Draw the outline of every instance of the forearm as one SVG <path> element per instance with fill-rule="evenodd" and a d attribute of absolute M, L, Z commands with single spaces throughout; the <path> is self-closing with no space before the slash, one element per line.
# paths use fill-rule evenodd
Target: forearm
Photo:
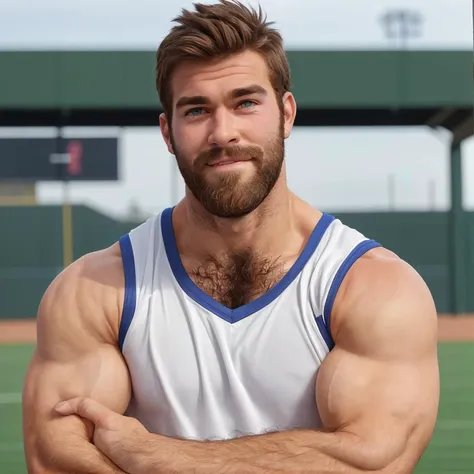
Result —
<path fill-rule="evenodd" d="M 62 441 L 54 444 L 43 440 L 34 447 L 26 456 L 29 474 L 62 474 L 66 473 L 85 474 L 126 474 L 101 452 L 89 441 L 80 437 L 66 437 Z"/>
<path fill-rule="evenodd" d="M 347 433 L 327 433 L 308 430 L 299 430 L 273 433 L 256 436 L 252 436 L 226 441 L 201 442 L 171 439 L 153 435 L 143 445 L 143 451 L 137 455 L 130 473 L 135 474 L 185 473 L 189 472 L 211 474 L 214 473 L 225 474 L 241 473 L 260 474 L 273 472 L 290 473 L 329 473 L 354 474 L 381 470 L 380 458 L 375 459 L 368 448 L 354 436 Z"/>

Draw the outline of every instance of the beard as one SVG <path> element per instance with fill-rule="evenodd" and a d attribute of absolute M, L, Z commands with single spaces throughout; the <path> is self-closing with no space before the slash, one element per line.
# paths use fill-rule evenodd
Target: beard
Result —
<path fill-rule="evenodd" d="M 190 164 L 180 152 L 173 139 L 171 140 L 179 170 L 187 187 L 200 204 L 212 215 L 222 218 L 237 218 L 242 217 L 254 211 L 267 197 L 275 185 L 281 173 L 285 153 L 284 142 L 283 119 L 278 130 L 274 137 L 268 141 L 265 147 L 253 145 L 238 145 L 216 148 L 204 151 Z M 206 177 L 206 168 L 209 162 L 223 157 L 247 159 L 255 166 L 255 170 L 250 178 L 242 178 L 240 171 L 222 172 L 211 180 Z"/>

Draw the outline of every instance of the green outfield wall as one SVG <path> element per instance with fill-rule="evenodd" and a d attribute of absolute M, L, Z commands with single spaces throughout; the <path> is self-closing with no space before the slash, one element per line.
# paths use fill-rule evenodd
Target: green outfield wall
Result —
<path fill-rule="evenodd" d="M 463 229 L 466 253 L 464 257 L 466 273 L 456 285 L 464 285 L 462 292 L 453 291 L 453 274 L 450 263 L 449 214 L 442 212 L 395 212 L 391 213 L 335 213 L 344 223 L 359 230 L 367 236 L 376 240 L 408 261 L 423 277 L 432 291 L 439 312 L 451 312 L 456 305 L 456 294 L 465 294 L 467 299 L 464 305 L 469 312 L 474 310 L 474 213 L 466 213 L 466 225 Z M 3 205 L 0 210 L 0 315 L 2 319 L 34 317 L 41 297 L 50 282 L 63 268 L 63 239 L 61 206 L 8 207 Z M 137 224 L 117 221 L 86 206 L 73 206 L 73 238 L 74 258 L 110 245 Z"/>

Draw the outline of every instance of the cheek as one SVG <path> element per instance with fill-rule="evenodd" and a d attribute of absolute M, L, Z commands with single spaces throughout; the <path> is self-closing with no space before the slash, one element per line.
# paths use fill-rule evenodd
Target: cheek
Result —
<path fill-rule="evenodd" d="M 259 111 L 258 118 L 260 122 L 259 127 L 267 132 L 273 132 L 278 129 L 281 119 L 282 113 L 276 101 L 274 103 L 272 100 L 272 103 L 267 105 L 260 110 Z"/>
<path fill-rule="evenodd" d="M 279 132 L 280 126 L 280 113 L 277 111 L 266 111 L 263 113 L 258 113 L 248 117 L 245 124 L 246 134 L 250 141 L 256 143 L 265 144 L 269 139 L 274 137 Z"/>
<path fill-rule="evenodd" d="M 181 125 L 176 127 L 173 132 L 173 137 L 175 142 L 177 146 L 180 150 L 188 150 L 190 152 L 201 149 L 204 144 L 205 147 L 206 141 L 206 134 L 204 128 L 198 124 L 194 124 L 191 126 Z"/>
<path fill-rule="evenodd" d="M 175 151 L 182 157 L 186 157 L 193 153 L 193 149 L 194 145 L 193 136 L 190 132 L 183 127 L 176 126 L 178 127 L 173 127 L 172 135 L 171 135 L 173 147 Z"/>

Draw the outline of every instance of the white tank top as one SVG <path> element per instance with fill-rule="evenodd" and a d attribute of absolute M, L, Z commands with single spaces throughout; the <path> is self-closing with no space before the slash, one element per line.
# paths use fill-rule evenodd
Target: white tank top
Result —
<path fill-rule="evenodd" d="M 151 432 L 173 437 L 203 440 L 231 439 L 239 436 L 284 430 L 322 427 L 315 399 L 315 382 L 319 367 L 334 345 L 330 334 L 330 315 L 337 292 L 347 272 L 355 261 L 366 252 L 380 244 L 366 238 L 359 232 L 344 225 L 330 214 L 324 214 L 316 226 L 302 253 L 289 271 L 274 287 L 254 301 L 236 309 L 229 309 L 207 295 L 188 276 L 180 260 L 172 225 L 172 207 L 142 224 L 120 239 L 125 277 L 125 299 L 119 334 L 119 344 L 129 369 L 133 388 L 132 398 L 126 414 L 135 417 Z"/>

